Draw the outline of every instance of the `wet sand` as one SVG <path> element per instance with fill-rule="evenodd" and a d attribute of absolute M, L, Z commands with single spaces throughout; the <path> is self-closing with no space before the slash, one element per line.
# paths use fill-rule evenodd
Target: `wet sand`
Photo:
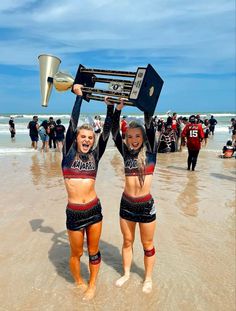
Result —
<path fill-rule="evenodd" d="M 96 297 L 91 302 L 81 302 L 82 295 L 75 286 L 68 267 L 69 247 L 65 224 L 66 194 L 60 168 L 60 154 L 55 152 L 44 154 L 39 152 L 1 157 L 1 174 L 0 233 L 1 237 L 0 250 L 0 276 L 1 280 L 0 301 L 0 310 L 31 310 L 61 310 L 65 311 L 84 310 L 105 310 L 194 311 L 230 311 L 235 310 L 235 184 L 236 178 L 235 159 L 221 159 L 213 152 L 201 150 L 196 171 L 190 172 L 186 170 L 186 151 L 169 154 L 159 154 L 153 181 L 152 194 L 156 202 L 158 223 L 155 238 L 157 253 L 153 279 L 154 283 L 153 292 L 148 295 L 142 294 L 143 264 L 143 252 L 137 227 L 131 279 L 123 288 L 116 288 L 114 282 L 122 273 L 121 249 L 122 239 L 119 227 L 119 203 L 124 181 L 121 157 L 111 142 L 100 163 L 96 189 L 102 203 L 104 219 L 100 248 L 102 255 L 102 263 L 98 281 Z M 88 256 L 86 248 L 82 260 L 82 270 L 84 277 L 88 279 Z"/>

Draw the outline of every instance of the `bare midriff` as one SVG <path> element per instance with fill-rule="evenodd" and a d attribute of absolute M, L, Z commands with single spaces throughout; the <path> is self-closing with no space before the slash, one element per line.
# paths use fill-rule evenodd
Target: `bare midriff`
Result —
<path fill-rule="evenodd" d="M 126 176 L 125 179 L 125 185 L 124 192 L 128 195 L 134 197 L 139 197 L 144 196 L 150 193 L 151 184 L 152 180 L 152 175 L 146 175 L 145 177 L 143 186 L 140 185 L 140 182 L 138 176 Z"/>
<path fill-rule="evenodd" d="M 95 179 L 91 179 L 85 178 L 87 179 L 75 178 L 65 178 L 64 180 L 68 196 L 68 201 L 69 203 L 82 204 L 87 203 L 93 200 L 97 195 L 95 191 Z"/>

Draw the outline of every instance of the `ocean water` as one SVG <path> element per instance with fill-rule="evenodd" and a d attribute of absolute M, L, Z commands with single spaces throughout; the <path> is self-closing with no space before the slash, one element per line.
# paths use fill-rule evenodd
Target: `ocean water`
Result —
<path fill-rule="evenodd" d="M 32 120 L 33 115 L 27 114 L 0 114 L 0 155 L 30 152 L 36 152 L 30 148 L 31 142 L 29 135 L 29 132 L 27 128 L 28 123 Z M 223 146 L 227 140 L 231 138 L 231 132 L 229 131 L 229 127 L 231 124 L 230 119 L 236 116 L 233 112 L 219 113 L 207 113 L 199 113 L 202 119 L 206 118 L 210 118 L 211 114 L 213 114 L 218 123 L 215 130 L 215 135 L 209 138 L 209 145 L 203 150 L 208 151 L 220 152 Z M 68 114 L 49 114 L 51 115 L 43 114 L 38 114 L 40 124 L 45 119 L 47 120 L 51 116 L 56 120 L 60 118 L 63 125 L 67 128 L 69 123 L 70 115 Z M 10 116 L 14 118 L 16 130 L 16 136 L 14 140 L 11 140 L 10 136 L 9 127 L 8 123 Z M 90 114 L 82 114 L 80 118 L 79 124 L 86 122 L 91 123 L 93 119 L 94 115 Z M 128 119 L 129 120 L 136 118 L 140 120 L 144 119 L 142 113 L 135 115 L 127 115 Z M 167 114 L 157 114 L 157 116 L 166 120 L 167 118 Z M 178 113 L 178 116 L 183 116 L 189 117 L 190 113 L 184 112 L 186 113 Z M 102 119 L 104 120 L 105 115 L 101 115 Z M 41 142 L 39 142 L 40 147 Z"/>

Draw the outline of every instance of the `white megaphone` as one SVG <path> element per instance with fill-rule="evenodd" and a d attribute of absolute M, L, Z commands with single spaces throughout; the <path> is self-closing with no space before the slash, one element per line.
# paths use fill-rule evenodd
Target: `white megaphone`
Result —
<path fill-rule="evenodd" d="M 38 56 L 40 67 L 40 81 L 41 89 L 42 105 L 43 107 L 47 107 L 53 86 L 59 91 L 65 91 L 71 88 L 73 84 L 74 80 L 74 78 L 68 74 L 66 73 L 58 72 L 59 64 L 60 66 L 61 61 L 58 57 L 50 55 L 45 54 L 41 54 L 43 55 Z"/>

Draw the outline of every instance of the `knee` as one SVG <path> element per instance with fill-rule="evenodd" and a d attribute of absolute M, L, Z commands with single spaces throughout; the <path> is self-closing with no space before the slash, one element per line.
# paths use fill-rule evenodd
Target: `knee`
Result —
<path fill-rule="evenodd" d="M 148 240 L 142 241 L 143 249 L 145 250 L 149 250 L 153 248 L 154 247 L 152 238 L 151 240 Z"/>
<path fill-rule="evenodd" d="M 97 245 L 98 246 L 94 246 L 92 247 L 88 245 L 88 254 L 93 256 L 94 255 L 98 253 L 99 251 L 99 246 Z"/>
<path fill-rule="evenodd" d="M 123 245 L 124 248 L 131 248 L 133 245 L 134 240 L 130 238 L 124 238 Z"/>
<path fill-rule="evenodd" d="M 71 258 L 74 259 L 72 258 L 76 259 L 80 259 L 83 254 L 83 250 L 82 250 L 78 249 L 80 250 L 71 250 Z"/>

